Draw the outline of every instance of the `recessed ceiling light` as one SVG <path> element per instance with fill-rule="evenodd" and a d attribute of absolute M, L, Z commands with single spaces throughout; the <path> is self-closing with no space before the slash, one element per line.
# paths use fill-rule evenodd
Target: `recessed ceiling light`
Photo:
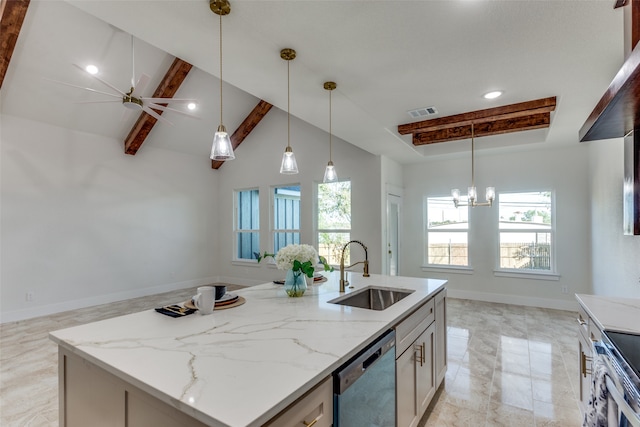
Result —
<path fill-rule="evenodd" d="M 198 106 L 194 103 L 189 103 L 187 106 L 188 109 L 191 110 L 195 110 L 197 107 Z"/>
<path fill-rule="evenodd" d="M 97 74 L 98 72 L 99 71 L 97 66 L 93 65 L 87 65 L 85 69 L 87 72 L 93 75 Z"/>
<path fill-rule="evenodd" d="M 494 99 L 502 95 L 504 93 L 501 91 L 493 91 L 486 93 L 482 96 L 486 99 Z"/>

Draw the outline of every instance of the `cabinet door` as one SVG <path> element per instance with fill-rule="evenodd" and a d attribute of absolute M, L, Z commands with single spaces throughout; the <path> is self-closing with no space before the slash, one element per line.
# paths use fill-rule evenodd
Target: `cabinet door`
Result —
<path fill-rule="evenodd" d="M 416 398 L 418 406 L 419 419 L 423 415 L 435 393 L 435 357 L 434 350 L 436 325 L 433 322 L 420 336 L 416 341 L 415 345 L 418 350 L 416 354 Z"/>
<path fill-rule="evenodd" d="M 397 414 L 397 423 L 398 427 L 409 427 L 417 425 L 419 420 L 416 396 L 416 383 L 417 367 L 416 363 L 417 359 L 416 353 L 412 344 L 400 357 L 396 359 L 396 392 Z"/>
<path fill-rule="evenodd" d="M 591 382 L 592 378 L 591 373 L 592 362 L 591 364 L 592 356 L 591 343 L 580 333 L 578 334 L 579 358 L 578 362 L 579 364 L 579 374 L 580 404 L 582 412 L 584 412 L 589 400 L 591 392 Z"/>
<path fill-rule="evenodd" d="M 436 388 L 441 384 L 445 376 L 447 368 L 447 361 L 446 357 L 447 353 L 447 344 L 446 301 L 446 290 L 444 290 L 435 296 L 435 319 L 436 329 L 435 360 L 436 382 Z"/>

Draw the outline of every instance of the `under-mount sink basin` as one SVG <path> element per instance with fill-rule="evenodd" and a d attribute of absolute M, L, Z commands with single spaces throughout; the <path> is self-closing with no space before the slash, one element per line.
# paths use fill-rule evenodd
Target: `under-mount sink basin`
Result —
<path fill-rule="evenodd" d="M 330 303 L 379 311 L 384 310 L 414 292 L 413 290 L 395 289 L 371 286 L 354 292 L 346 296 L 340 297 L 328 302 Z"/>

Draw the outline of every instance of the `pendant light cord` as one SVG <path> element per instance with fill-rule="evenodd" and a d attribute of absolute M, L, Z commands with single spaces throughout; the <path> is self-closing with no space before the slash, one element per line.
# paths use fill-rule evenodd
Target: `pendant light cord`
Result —
<path fill-rule="evenodd" d="M 332 100 L 331 95 L 332 97 L 332 90 L 329 90 L 330 103 L 329 104 L 329 125 L 330 147 L 329 145 L 330 151 L 330 158 L 329 160 L 331 163 L 332 159 Z"/>
<path fill-rule="evenodd" d="M 471 140 L 472 148 L 472 187 L 475 187 L 474 170 L 474 123 L 471 124 L 472 142 Z"/>
<path fill-rule="evenodd" d="M 132 93 L 135 87 L 135 63 L 134 44 L 134 37 L 132 34 L 131 38 L 131 42 L 132 62 L 132 76 L 131 83 Z"/>
<path fill-rule="evenodd" d="M 223 87 L 222 82 L 223 82 L 222 69 L 222 63 L 223 59 L 222 50 L 222 12 L 219 15 L 220 22 L 219 20 L 219 49 L 220 55 L 219 59 L 220 71 L 220 126 L 223 122 L 223 100 L 222 91 Z"/>
<path fill-rule="evenodd" d="M 287 128 L 288 132 L 287 139 L 287 147 L 290 147 L 290 60 L 287 60 L 287 109 L 288 107 L 287 114 L 288 124 Z"/>

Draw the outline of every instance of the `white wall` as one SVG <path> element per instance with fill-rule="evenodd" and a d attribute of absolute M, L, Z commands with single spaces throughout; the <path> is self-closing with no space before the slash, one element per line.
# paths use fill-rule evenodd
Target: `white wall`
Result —
<path fill-rule="evenodd" d="M 236 160 L 222 166 L 219 171 L 219 219 L 218 260 L 219 274 L 223 280 L 240 284 L 255 284 L 285 277 L 283 273 L 267 262 L 255 263 L 233 263 L 233 193 L 235 189 L 260 188 L 260 225 L 262 232 L 260 238 L 261 251 L 271 252 L 272 245 L 269 233 L 270 227 L 270 194 L 273 185 L 301 184 L 301 242 L 316 245 L 314 231 L 314 197 L 316 183 L 322 181 L 329 154 L 329 140 L 328 133 L 291 116 L 291 145 L 297 160 L 299 171 L 298 175 L 281 175 L 279 171 L 282 155 L 287 143 L 287 113 L 274 107 L 245 140 L 236 151 Z M 333 160 L 340 180 L 350 178 L 352 187 L 352 225 L 351 238 L 361 240 L 368 248 L 371 273 L 381 272 L 380 195 L 380 161 L 378 157 L 334 137 L 333 142 Z M 362 253 L 361 249 L 354 248 L 352 254 L 358 258 Z M 362 266 L 355 266 L 354 271 L 360 270 Z"/>
<path fill-rule="evenodd" d="M 591 248 L 593 287 L 593 294 L 612 296 L 640 298 L 640 236 L 624 236 L 622 223 L 623 215 L 623 184 L 624 166 L 623 139 L 594 141 L 589 144 L 589 170 L 588 179 L 591 197 L 591 222 L 590 226 L 592 238 Z"/>
<path fill-rule="evenodd" d="M 497 206 L 473 208 L 470 213 L 470 257 L 473 269 L 473 274 L 453 274 L 449 272 L 425 272 L 420 269 L 423 262 L 423 196 L 449 196 L 451 188 L 466 188 L 471 180 L 470 157 L 466 155 L 439 159 L 419 164 L 409 165 L 404 168 L 404 221 L 402 269 L 404 275 L 444 278 L 449 279 L 450 295 L 491 301 L 557 308 L 575 308 L 574 293 L 588 293 L 590 288 L 589 214 L 587 164 L 587 147 L 577 145 L 568 148 L 516 151 L 498 154 L 484 151 L 476 151 L 476 184 L 483 199 L 485 186 L 494 185 L 497 192 L 518 191 L 555 190 L 556 200 L 557 251 L 558 281 L 537 280 L 494 276 L 497 254 Z M 560 292 L 563 286 L 567 286 L 568 294 Z"/>
<path fill-rule="evenodd" d="M 14 320 L 210 282 L 216 273 L 214 243 L 217 238 L 217 177 L 206 155 L 201 158 L 144 145 L 136 156 L 124 155 L 121 141 L 56 127 L 3 114 L 1 121 L 1 267 L 0 284 L 2 321 Z M 33 301 L 26 302 L 26 292 L 33 292 Z"/>

